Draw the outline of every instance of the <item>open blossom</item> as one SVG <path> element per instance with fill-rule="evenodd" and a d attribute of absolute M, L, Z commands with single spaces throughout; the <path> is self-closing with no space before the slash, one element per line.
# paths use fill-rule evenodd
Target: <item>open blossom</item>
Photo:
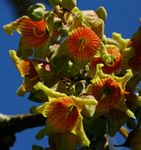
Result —
<path fill-rule="evenodd" d="M 47 117 L 46 130 L 49 135 L 58 134 L 64 134 L 69 133 L 73 134 L 77 136 L 79 140 L 79 144 L 81 144 L 84 146 L 89 146 L 90 142 L 86 135 L 86 134 L 83 127 L 83 118 L 81 114 L 82 108 L 83 110 L 84 105 L 97 105 L 97 101 L 94 98 L 90 99 L 84 98 L 84 99 L 77 97 L 73 96 L 69 97 L 63 93 L 53 91 L 42 83 L 40 82 L 34 86 L 34 90 L 36 91 L 41 90 L 48 95 L 48 102 L 44 103 L 43 105 L 39 106 L 32 111 L 35 113 L 41 114 L 45 117 Z"/>
<path fill-rule="evenodd" d="M 121 89 L 119 85 L 119 83 L 117 83 L 114 79 L 110 78 L 106 78 L 101 80 L 100 81 L 93 84 L 89 86 L 88 91 L 88 93 L 90 93 L 96 98 L 98 102 L 97 109 L 104 110 L 109 110 L 115 107 L 121 98 L 122 93 Z"/>
<path fill-rule="evenodd" d="M 87 146 L 89 145 L 89 141 L 85 133 L 83 126 L 83 121 L 82 123 L 83 118 L 81 114 L 82 107 L 81 106 L 76 104 L 74 99 L 67 97 L 62 97 L 58 98 L 54 98 L 50 100 L 44 104 L 36 108 L 36 111 L 46 117 L 47 117 L 47 121 L 46 128 L 49 135 L 56 134 L 63 134 L 70 133 L 75 135 L 79 137 L 79 140 L 82 145 Z"/>
<path fill-rule="evenodd" d="M 10 24 L 6 25 L 4 28 L 6 31 L 15 30 L 20 33 L 22 34 L 22 38 L 21 40 L 22 44 L 28 45 L 29 47 L 34 48 L 38 47 L 40 46 L 48 40 L 48 36 L 49 36 L 48 32 L 46 28 L 47 22 L 43 19 L 39 21 L 35 21 L 26 16 L 24 16 L 20 18 Z"/>
<path fill-rule="evenodd" d="M 111 48 L 107 50 L 108 54 L 111 56 L 112 60 L 112 62 L 110 63 L 105 63 L 103 59 L 103 58 L 100 57 L 94 58 L 93 59 L 91 62 L 91 66 L 94 71 L 96 69 L 96 65 L 99 63 L 103 63 L 104 65 L 102 69 L 104 73 L 111 73 L 116 71 L 120 68 L 121 62 L 121 55 L 119 49 L 115 48 Z"/>
<path fill-rule="evenodd" d="M 84 27 L 80 27 L 78 28 L 73 30 L 70 34 L 67 40 L 69 51 L 70 55 L 77 59 L 82 60 L 88 60 L 92 58 L 95 53 L 96 53 L 98 48 L 100 44 L 100 40 L 99 38 L 94 31 L 89 28 Z"/>
<path fill-rule="evenodd" d="M 24 78 L 23 84 L 20 86 L 19 91 L 19 95 L 23 95 L 26 91 L 30 91 L 30 93 L 33 89 L 33 86 L 38 82 L 42 80 L 42 78 L 39 72 L 41 71 L 39 70 L 44 70 L 48 72 L 50 71 L 50 65 L 47 63 L 43 62 L 39 60 L 27 60 L 21 59 L 19 58 L 14 50 L 11 50 L 10 53 L 10 55 L 16 66 L 18 71 L 19 71 L 20 75 Z M 23 94 L 20 94 L 21 93 Z"/>
<path fill-rule="evenodd" d="M 47 121 L 49 126 L 50 126 L 55 130 L 56 130 L 60 132 L 66 132 L 71 130 L 76 124 L 77 120 L 79 116 L 79 109 L 76 105 L 72 99 L 68 98 L 61 98 L 56 101 L 51 101 L 53 102 L 48 103 L 48 105 L 46 105 L 44 109 L 43 114 L 48 117 L 48 119 Z"/>

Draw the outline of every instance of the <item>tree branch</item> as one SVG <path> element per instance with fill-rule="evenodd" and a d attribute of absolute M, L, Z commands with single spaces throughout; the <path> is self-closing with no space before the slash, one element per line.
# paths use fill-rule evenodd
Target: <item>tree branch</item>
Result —
<path fill-rule="evenodd" d="M 7 150 L 9 150 L 9 147 L 13 146 L 13 143 L 14 145 L 16 139 L 15 134 L 15 133 L 20 132 L 26 129 L 28 129 L 45 125 L 46 118 L 45 118 L 41 115 L 40 114 L 38 115 L 25 114 L 19 115 L 14 115 L 12 116 L 8 115 L 0 114 L 0 149 Z"/>
<path fill-rule="evenodd" d="M 31 128 L 45 125 L 45 121 L 46 119 L 41 115 L 40 114 L 38 115 L 25 114 L 19 115 L 9 116 L 1 114 L 0 115 L 0 138 L 7 135 L 11 134 L 15 134 L 16 133 L 24 130 L 27 129 Z"/>

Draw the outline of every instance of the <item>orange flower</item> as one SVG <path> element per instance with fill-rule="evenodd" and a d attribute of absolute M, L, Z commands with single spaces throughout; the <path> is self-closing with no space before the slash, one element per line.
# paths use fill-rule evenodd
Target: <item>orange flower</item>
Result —
<path fill-rule="evenodd" d="M 118 83 L 113 79 L 110 78 L 106 78 L 101 80 L 100 81 L 93 84 L 88 88 L 88 92 L 89 92 L 95 97 L 98 102 L 97 109 L 106 110 L 110 110 L 115 107 L 121 98 L 121 89 Z"/>
<path fill-rule="evenodd" d="M 17 64 L 16 62 L 16 66 L 21 75 L 24 79 L 23 83 L 19 89 L 18 94 L 19 92 L 19 95 L 23 95 L 26 91 L 30 91 L 30 93 L 33 89 L 33 86 L 38 82 L 41 80 L 38 74 L 35 69 L 33 64 L 31 64 L 33 63 L 27 60 L 20 60 Z M 21 92 L 23 94 L 20 94 Z"/>
<path fill-rule="evenodd" d="M 77 108 L 73 100 L 69 98 L 61 98 L 56 101 L 53 101 L 47 105 L 46 105 L 44 109 L 45 109 L 44 114 L 48 117 L 47 122 L 49 126 L 53 128 L 53 129 L 58 131 L 61 132 L 66 132 L 71 130 L 76 124 L 79 114 L 78 107 Z"/>
<path fill-rule="evenodd" d="M 99 38 L 94 31 L 89 28 L 81 27 L 78 28 L 73 30 L 69 36 L 67 40 L 68 44 L 69 51 L 70 55 L 71 55 L 75 58 L 81 60 L 88 60 L 93 57 L 93 56 L 96 52 L 98 47 L 99 47 L 100 43 L 100 39 Z"/>
<path fill-rule="evenodd" d="M 26 16 L 24 16 L 11 23 L 4 26 L 4 30 L 9 34 L 13 34 L 14 30 L 15 30 L 21 34 L 22 34 L 21 43 L 26 45 L 32 48 L 36 48 L 40 46 L 48 40 L 49 35 L 46 27 L 47 23 L 44 19 L 43 19 L 39 21 L 35 21 Z"/>
<path fill-rule="evenodd" d="M 48 33 L 46 29 L 46 24 L 45 20 L 41 19 L 43 20 L 38 21 L 34 21 L 31 19 L 27 17 L 23 17 L 17 20 L 17 27 L 18 29 L 21 33 L 23 37 L 22 40 L 23 44 L 26 44 L 33 48 L 38 47 L 42 44 L 47 41 L 48 37 Z"/>
<path fill-rule="evenodd" d="M 16 64 L 16 66 L 22 77 L 29 76 L 32 78 L 34 78 L 34 75 L 35 77 L 37 73 L 36 72 L 31 62 L 27 60 L 21 60 L 20 62 Z"/>
<path fill-rule="evenodd" d="M 111 64 L 105 63 L 103 59 L 100 57 L 94 58 L 91 63 L 91 66 L 94 71 L 96 69 L 96 65 L 100 63 L 103 63 L 104 64 L 103 69 L 102 67 L 103 72 L 108 74 L 113 72 L 120 68 L 121 62 L 121 55 L 119 49 L 114 49 L 116 48 L 112 49 L 114 48 L 110 49 L 107 50 L 108 54 L 110 54 L 111 58 L 112 56 L 113 62 Z"/>
<path fill-rule="evenodd" d="M 45 117 L 47 117 L 47 122 L 45 130 L 45 134 L 51 135 L 54 134 L 63 134 L 70 133 L 76 135 L 78 138 L 80 143 L 78 144 L 82 144 L 84 146 L 89 146 L 90 142 L 85 133 L 83 126 L 83 117 L 81 114 L 81 112 L 85 105 L 89 105 L 89 106 L 93 105 L 97 105 L 97 101 L 93 98 L 92 99 L 86 98 L 81 98 L 73 96 L 68 97 L 65 93 L 61 93 L 56 91 L 54 91 L 43 84 L 44 83 L 39 82 L 34 86 L 34 90 L 37 91 L 41 90 L 42 91 L 47 95 L 48 101 L 41 105 L 32 109 L 32 112 L 37 114 L 41 114 Z"/>
<path fill-rule="evenodd" d="M 43 71 L 47 72 L 51 71 L 50 65 L 49 63 L 38 60 L 27 60 L 21 59 L 19 58 L 14 50 L 10 50 L 10 55 L 15 64 L 17 68 L 17 69 L 21 75 L 24 79 L 23 83 L 18 90 L 18 94 L 22 96 L 25 92 L 30 91 L 30 92 L 33 91 L 33 86 L 38 82 L 42 80 L 41 70 L 45 70 Z"/>

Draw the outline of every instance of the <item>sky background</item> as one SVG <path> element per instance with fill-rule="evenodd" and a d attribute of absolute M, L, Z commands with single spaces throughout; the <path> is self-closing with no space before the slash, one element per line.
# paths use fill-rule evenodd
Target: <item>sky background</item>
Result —
<path fill-rule="evenodd" d="M 6 114 L 14 115 L 15 114 L 23 114 L 28 112 L 31 106 L 36 104 L 27 99 L 28 95 L 24 96 L 25 97 L 20 97 L 16 95 L 16 91 L 22 80 L 12 61 L 9 56 L 9 49 L 17 49 L 19 36 L 15 33 L 14 36 L 9 36 L 4 33 L 2 26 L 15 20 L 16 15 L 15 14 L 15 8 L 8 2 L 11 0 L 1 0 L 0 7 L 0 69 L 0 103 L 0 112 Z M 140 24 L 139 19 L 141 16 L 141 0 L 78 0 L 78 5 L 80 9 L 84 9 L 95 10 L 100 6 L 104 6 L 108 12 L 108 16 L 105 27 L 105 34 L 109 37 L 111 37 L 112 32 L 116 32 L 121 33 L 124 38 L 130 38 L 132 35 L 138 28 Z M 10 150 L 31 150 L 32 144 L 37 144 L 45 146 L 47 145 L 47 137 L 43 140 L 39 141 L 35 140 L 35 136 L 39 128 L 28 130 L 21 133 L 16 134 L 17 140 L 14 146 Z M 115 144 L 120 144 L 124 142 L 124 140 L 118 136 L 115 141 Z M 125 148 L 118 148 L 117 150 L 128 150 Z M 41 2 L 40 0 L 36 2 Z"/>

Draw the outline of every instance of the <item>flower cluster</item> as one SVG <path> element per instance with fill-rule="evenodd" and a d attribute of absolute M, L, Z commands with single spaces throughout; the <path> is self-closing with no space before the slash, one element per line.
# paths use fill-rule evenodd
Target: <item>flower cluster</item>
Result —
<path fill-rule="evenodd" d="M 114 32 L 111 38 L 106 37 L 104 33 L 104 27 L 107 14 L 105 8 L 100 7 L 96 10 L 87 10 L 81 11 L 76 5 L 76 0 L 50 0 L 50 3 L 54 10 L 47 11 L 44 5 L 39 3 L 30 7 L 28 11 L 28 16 L 23 16 L 11 23 L 4 26 L 5 33 L 12 35 L 14 31 L 18 32 L 21 35 L 18 50 L 10 50 L 10 55 L 23 79 L 22 85 L 18 88 L 17 93 L 19 96 L 23 96 L 27 91 L 29 94 L 29 99 L 33 101 L 43 103 L 40 106 L 31 108 L 31 113 L 40 114 L 47 118 L 45 128 L 38 133 L 37 137 L 40 138 L 48 134 L 50 147 L 51 150 L 63 150 L 61 149 L 75 150 L 77 146 L 80 147 L 86 146 L 91 148 L 94 138 L 99 142 L 107 134 L 114 136 L 124 124 L 127 124 L 130 129 L 137 129 L 131 125 L 135 119 L 139 122 L 140 106 L 140 88 L 137 86 L 141 79 L 140 73 L 141 69 L 140 63 L 141 57 L 140 49 L 141 47 L 141 31 L 140 29 L 135 33 L 131 39 L 123 39 L 120 34 Z M 133 140 L 139 145 L 138 140 Z M 129 141 L 134 145 L 136 143 Z M 97 144 L 92 146 L 97 147 Z M 130 143 L 128 145 L 130 148 Z"/>

